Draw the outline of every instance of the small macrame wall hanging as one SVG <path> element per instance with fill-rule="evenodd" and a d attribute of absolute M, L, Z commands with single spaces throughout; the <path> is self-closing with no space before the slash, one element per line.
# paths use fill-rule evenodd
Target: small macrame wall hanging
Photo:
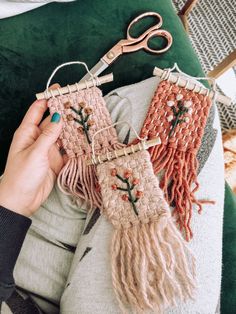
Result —
<path fill-rule="evenodd" d="M 200 146 L 212 101 L 212 92 L 194 83 L 192 91 L 189 87 L 189 79 L 184 79 L 179 76 L 171 75 L 172 81 L 170 81 L 170 70 L 163 72 L 162 80 L 159 84 L 152 100 L 140 134 L 141 137 L 154 138 L 158 136 L 161 140 L 161 144 L 153 147 L 149 150 L 155 174 L 162 174 L 160 186 L 163 189 L 166 200 L 174 207 L 173 214 L 176 218 L 177 223 L 188 241 L 193 235 L 191 228 L 192 207 L 195 203 L 198 208 L 198 212 L 201 213 L 203 203 L 213 203 L 215 202 L 204 200 L 196 200 L 195 193 L 199 187 L 197 177 L 198 161 L 196 156 Z"/>
<path fill-rule="evenodd" d="M 57 112 L 61 114 L 64 124 L 62 132 L 60 135 L 58 143 L 64 150 L 69 159 L 60 172 L 57 181 L 58 185 L 63 192 L 86 200 L 90 202 L 91 206 L 96 206 L 100 208 L 102 203 L 96 173 L 93 165 L 87 166 L 86 161 L 91 158 L 91 139 L 94 133 L 98 130 L 103 129 L 112 124 L 110 116 L 105 104 L 101 91 L 97 86 L 113 80 L 113 75 L 108 75 L 98 78 L 93 76 L 89 71 L 86 64 L 82 62 L 77 61 L 65 63 L 59 66 L 54 70 L 47 83 L 45 92 L 36 95 L 38 99 L 43 98 L 48 99 L 48 107 L 51 113 Z M 54 90 L 49 90 L 50 82 L 57 71 L 64 66 L 73 64 L 80 64 L 84 65 L 87 71 L 91 76 L 91 80 L 86 82 L 72 85 Z M 109 128 L 104 131 L 103 136 L 97 136 L 94 144 L 96 153 L 103 154 L 112 150 L 122 147 L 123 145 L 119 143 L 116 132 L 114 128 Z"/>
<path fill-rule="evenodd" d="M 103 203 L 102 213 L 114 227 L 114 232 L 111 245 L 112 280 L 116 296 L 123 313 L 128 313 L 126 309 L 131 308 L 133 313 L 143 313 L 149 309 L 159 314 L 167 307 L 177 305 L 177 300 L 184 300 L 194 297 L 195 283 L 195 261 L 185 242 L 173 221 L 169 207 L 164 197 L 150 160 L 150 156 L 146 149 L 156 144 L 161 145 L 158 138 L 147 142 L 136 135 L 142 141 L 136 145 L 129 146 L 97 157 L 94 152 L 91 163 L 97 164 L 97 172 Z"/>

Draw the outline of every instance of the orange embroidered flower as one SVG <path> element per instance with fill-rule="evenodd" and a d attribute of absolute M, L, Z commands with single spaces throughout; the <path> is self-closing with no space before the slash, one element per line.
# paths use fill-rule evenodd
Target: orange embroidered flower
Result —
<path fill-rule="evenodd" d="M 65 109 L 69 109 L 71 107 L 71 103 L 70 102 L 66 102 L 65 104 L 64 102 L 64 107 Z"/>
<path fill-rule="evenodd" d="M 114 184 L 110 187 L 112 187 L 112 190 L 117 190 L 117 186 L 118 185 Z"/>
<path fill-rule="evenodd" d="M 77 129 L 80 134 L 83 134 L 84 132 L 83 127 L 78 127 Z"/>
<path fill-rule="evenodd" d="M 73 121 L 74 119 L 74 117 L 70 114 L 67 115 L 67 120 L 69 121 Z"/>
<path fill-rule="evenodd" d="M 136 193 L 136 197 L 139 198 L 143 196 L 143 192 L 141 191 L 137 191 Z"/>
<path fill-rule="evenodd" d="M 88 107 L 84 109 L 84 112 L 89 115 L 92 114 L 93 111 L 92 108 Z"/>
<path fill-rule="evenodd" d="M 121 196 L 122 200 L 127 201 L 129 200 L 128 195 L 125 194 Z"/>
<path fill-rule="evenodd" d="M 124 174 L 124 176 L 127 180 L 132 174 L 132 172 L 130 170 L 126 170 Z"/>
<path fill-rule="evenodd" d="M 138 178 L 134 178 L 132 182 L 133 185 L 136 185 L 140 183 L 140 180 Z"/>
<path fill-rule="evenodd" d="M 83 108 L 86 106 L 86 103 L 84 102 L 80 102 L 79 105 L 82 109 Z"/>
<path fill-rule="evenodd" d="M 95 121 L 93 120 L 89 120 L 87 124 L 90 126 L 93 126 L 95 123 Z"/>
<path fill-rule="evenodd" d="M 116 168 L 113 168 L 111 171 L 111 175 L 114 176 L 118 175 L 117 174 L 117 172 Z"/>

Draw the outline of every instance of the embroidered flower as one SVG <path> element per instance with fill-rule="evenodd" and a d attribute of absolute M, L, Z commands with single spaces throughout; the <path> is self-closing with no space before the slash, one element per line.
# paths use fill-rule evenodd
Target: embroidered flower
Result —
<path fill-rule="evenodd" d="M 128 201 L 129 200 L 128 195 L 125 194 L 121 196 L 122 200 L 124 201 Z"/>
<path fill-rule="evenodd" d="M 124 176 L 126 179 L 130 178 L 130 177 L 132 174 L 133 173 L 129 170 L 127 170 L 124 172 Z"/>
<path fill-rule="evenodd" d="M 85 102 L 80 102 L 79 105 L 81 108 L 85 108 L 86 104 Z"/>
<path fill-rule="evenodd" d="M 181 94 L 177 94 L 176 99 L 178 101 L 179 101 L 183 99 L 183 95 Z"/>
<path fill-rule="evenodd" d="M 71 103 L 69 102 L 67 102 L 63 104 L 65 109 L 69 109 L 71 107 Z"/>
<path fill-rule="evenodd" d="M 95 121 L 93 120 L 89 120 L 87 124 L 90 126 L 91 126 L 95 125 Z"/>
<path fill-rule="evenodd" d="M 184 102 L 184 105 L 186 108 L 190 108 L 192 105 L 192 101 L 189 100 Z"/>
<path fill-rule="evenodd" d="M 141 181 L 137 178 L 134 178 L 132 182 L 133 185 L 138 185 L 140 182 Z"/>
<path fill-rule="evenodd" d="M 136 193 L 136 197 L 139 198 L 141 198 L 143 196 L 143 192 L 141 191 L 137 191 Z"/>
<path fill-rule="evenodd" d="M 118 185 L 114 184 L 110 187 L 112 187 L 112 190 L 117 190 L 117 186 Z"/>
<path fill-rule="evenodd" d="M 190 120 L 189 117 L 185 117 L 184 120 L 184 122 L 189 123 Z"/>
<path fill-rule="evenodd" d="M 82 127 L 78 127 L 77 129 L 80 134 L 83 134 L 84 132 Z"/>
<path fill-rule="evenodd" d="M 93 111 L 92 108 L 88 107 L 84 109 L 84 112 L 89 115 L 92 114 Z"/>
<path fill-rule="evenodd" d="M 111 175 L 114 176 L 118 175 L 117 174 L 117 172 L 116 168 L 113 168 L 111 171 Z"/>
<path fill-rule="evenodd" d="M 67 120 L 69 121 L 73 121 L 74 119 L 73 115 L 69 114 L 67 116 Z"/>
<path fill-rule="evenodd" d="M 175 102 L 171 100 L 169 101 L 167 101 L 167 106 L 171 107 L 174 106 Z"/>
<path fill-rule="evenodd" d="M 167 118 L 168 123 L 169 122 L 172 121 L 174 117 L 172 116 L 174 115 L 169 115 Z"/>

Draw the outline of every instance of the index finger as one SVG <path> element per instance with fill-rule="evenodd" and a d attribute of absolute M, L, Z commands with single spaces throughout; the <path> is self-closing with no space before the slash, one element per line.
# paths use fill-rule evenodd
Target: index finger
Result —
<path fill-rule="evenodd" d="M 38 125 L 41 121 L 45 112 L 47 109 L 47 103 L 46 99 L 42 99 L 44 100 L 37 100 L 30 106 L 25 115 L 22 121 L 21 125 L 24 126 L 31 124 Z M 58 84 L 54 84 L 49 88 L 52 89 L 56 89 L 60 87 L 60 85 Z"/>

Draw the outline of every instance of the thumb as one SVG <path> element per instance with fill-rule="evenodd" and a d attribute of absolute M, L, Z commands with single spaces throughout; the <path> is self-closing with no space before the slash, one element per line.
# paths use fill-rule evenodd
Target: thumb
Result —
<path fill-rule="evenodd" d="M 36 148 L 40 150 L 42 152 L 48 152 L 52 145 L 55 143 L 59 136 L 62 129 L 62 121 L 61 116 L 58 112 L 54 112 L 48 125 L 44 128 L 42 132 L 38 138 L 35 143 Z"/>

